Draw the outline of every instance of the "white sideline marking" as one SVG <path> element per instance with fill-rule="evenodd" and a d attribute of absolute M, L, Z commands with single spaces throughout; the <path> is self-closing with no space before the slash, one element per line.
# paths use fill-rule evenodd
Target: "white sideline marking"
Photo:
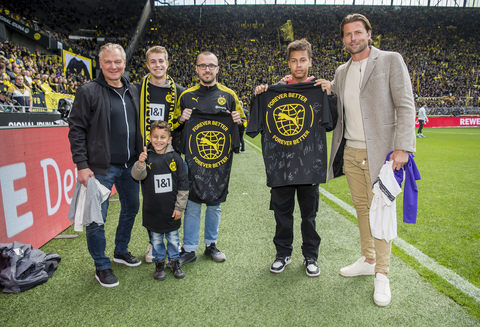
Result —
<path fill-rule="evenodd" d="M 438 263 L 418 249 L 405 241 L 399 237 L 394 239 L 395 246 L 396 245 L 416 260 L 425 267 L 438 275 L 453 286 L 467 295 L 480 302 L 480 289 L 456 273 Z M 319 188 L 320 192 L 326 197 L 340 206 L 340 207 L 356 217 L 356 212 L 354 208 L 327 191 L 320 187 Z"/>
<path fill-rule="evenodd" d="M 453 286 L 467 295 L 480 302 L 480 289 L 456 273 L 445 267 L 439 264 L 434 260 L 412 245 L 408 243 L 399 237 L 394 239 L 395 246 L 396 245 L 416 260 L 425 267 L 438 275 Z M 356 217 L 356 212 L 354 208 L 321 187 L 318 187 L 321 193 L 330 200 L 334 202 L 349 213 Z M 245 140 L 248 144 L 262 153 L 261 149 L 249 141 Z"/>
<path fill-rule="evenodd" d="M 247 140 L 244 138 L 244 141 L 248 143 L 248 144 L 262 153 L 262 149 L 258 147 L 251 142 Z"/>

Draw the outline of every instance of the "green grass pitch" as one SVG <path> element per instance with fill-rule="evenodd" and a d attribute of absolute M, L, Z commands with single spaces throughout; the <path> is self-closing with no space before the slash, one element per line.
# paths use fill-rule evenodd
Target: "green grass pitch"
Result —
<path fill-rule="evenodd" d="M 226 253 L 227 261 L 217 264 L 203 254 L 203 222 L 197 261 L 183 266 L 187 277 L 178 281 L 169 270 L 165 281 L 154 281 L 154 264 L 144 264 L 131 268 L 113 262 L 112 267 L 120 282 L 120 286 L 110 289 L 101 287 L 94 277 L 94 266 L 86 245 L 85 232 L 74 239 L 53 239 L 41 248 L 45 252 L 57 252 L 63 259 L 51 280 L 31 290 L 17 294 L 0 294 L 0 307 L 2 311 L 2 326 L 313 326 L 480 326 L 480 305 L 420 265 L 414 259 L 394 247 L 390 276 L 393 303 L 382 309 L 373 303 L 373 275 L 347 279 L 338 274 L 339 269 L 354 262 L 360 256 L 358 230 L 353 216 L 322 196 L 317 219 L 317 229 L 322 239 L 318 261 L 322 274 L 316 278 L 307 277 L 302 263 L 299 209 L 295 210 L 295 237 L 292 263 L 280 274 L 270 274 L 269 268 L 274 259 L 275 249 L 272 240 L 275 227 L 273 213 L 268 209 L 270 192 L 265 182 L 265 173 L 261 153 L 247 145 L 247 153 L 235 155 L 228 197 L 222 208 L 218 247 Z M 418 182 L 420 201 L 417 225 L 403 224 L 399 215 L 399 236 L 444 266 L 454 271 L 480 288 L 480 241 L 478 164 L 480 157 L 480 128 L 450 129 L 424 129 L 425 138 L 417 139 L 416 161 L 423 179 Z M 143 261 L 149 239 L 138 214 L 133 231 L 129 250 Z M 106 223 L 107 255 L 113 258 L 114 238 L 120 208 L 118 201 L 112 201 Z M 337 197 L 352 204 L 345 178 L 340 178 L 322 186 Z M 62 234 L 75 234 L 72 226 Z M 245 138 L 259 146 L 259 139 Z M 401 213 L 401 200 L 396 209 Z"/>

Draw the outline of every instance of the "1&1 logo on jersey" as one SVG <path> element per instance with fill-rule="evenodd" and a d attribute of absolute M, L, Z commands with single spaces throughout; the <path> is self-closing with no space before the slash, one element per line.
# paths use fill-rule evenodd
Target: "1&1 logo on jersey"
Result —
<path fill-rule="evenodd" d="M 172 191 L 172 175 L 170 174 L 161 174 L 157 175 L 154 175 L 155 191 L 155 193 L 167 193 Z"/>

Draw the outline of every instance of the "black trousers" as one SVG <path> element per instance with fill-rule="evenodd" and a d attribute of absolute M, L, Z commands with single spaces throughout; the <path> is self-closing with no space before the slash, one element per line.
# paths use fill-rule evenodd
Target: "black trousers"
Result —
<path fill-rule="evenodd" d="M 242 132 L 239 132 L 240 142 L 240 151 L 245 151 L 245 146 L 244 135 L 244 131 L 240 131 Z"/>
<path fill-rule="evenodd" d="M 424 122 L 423 120 L 418 120 L 419 124 L 419 126 L 417 134 L 418 134 L 422 133 Z"/>
<path fill-rule="evenodd" d="M 271 193 L 270 210 L 274 211 L 276 223 L 276 231 L 273 240 L 277 253 L 277 257 L 285 257 L 291 255 L 293 248 L 293 215 L 295 203 L 295 191 L 297 194 L 297 198 L 300 208 L 301 216 L 302 220 L 301 225 L 301 230 L 303 242 L 302 245 L 302 253 L 304 257 L 318 258 L 318 251 L 321 239 L 316 230 L 316 215 L 318 211 L 319 199 L 319 193 L 318 184 L 312 185 L 296 185 L 272 188 Z"/>

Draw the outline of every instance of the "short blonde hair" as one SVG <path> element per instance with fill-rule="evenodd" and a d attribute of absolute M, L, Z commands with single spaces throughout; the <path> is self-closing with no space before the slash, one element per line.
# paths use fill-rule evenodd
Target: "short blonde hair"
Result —
<path fill-rule="evenodd" d="M 164 53 L 165 55 L 165 59 L 168 63 L 168 53 L 165 47 L 161 46 L 154 46 L 150 48 L 149 48 L 146 53 L 146 58 L 148 62 L 149 56 L 152 53 Z"/>
<path fill-rule="evenodd" d="M 126 54 L 124 49 L 121 45 L 113 43 L 107 43 L 103 45 L 102 45 L 99 51 L 99 53 L 98 55 L 100 60 L 102 60 L 102 55 L 104 51 L 110 51 L 119 50 L 122 56 L 122 59 L 125 60 L 126 58 Z"/>

